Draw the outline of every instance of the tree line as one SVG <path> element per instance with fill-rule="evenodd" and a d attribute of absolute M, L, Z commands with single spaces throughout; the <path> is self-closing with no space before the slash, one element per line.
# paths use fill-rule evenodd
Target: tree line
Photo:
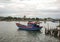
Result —
<path fill-rule="evenodd" d="M 23 18 L 19 17 L 15 17 L 9 16 L 6 17 L 0 16 L 0 21 L 30 21 L 28 20 L 37 21 L 47 21 L 56 20 L 54 21 L 59 20 L 60 20 L 60 19 L 55 19 L 48 17 L 50 18 L 37 18 L 39 17 L 33 18 L 26 18 L 26 16 L 22 17 Z"/>

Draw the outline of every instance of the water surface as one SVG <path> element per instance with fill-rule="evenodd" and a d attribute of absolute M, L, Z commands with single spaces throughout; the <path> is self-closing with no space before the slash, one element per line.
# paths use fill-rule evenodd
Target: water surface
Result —
<path fill-rule="evenodd" d="M 12 21 L 14 22 L 6 22 L 2 21 L 4 22 L 0 22 L 0 42 L 60 42 L 59 39 L 55 38 L 51 36 L 46 36 L 44 33 L 44 27 L 47 27 L 48 25 L 47 26 L 48 22 L 46 24 L 44 23 L 41 24 L 43 27 L 42 31 L 41 29 L 42 33 L 39 31 L 26 31 L 18 30 L 17 26 L 14 24 L 17 22 Z M 52 27 L 56 28 L 54 27 L 59 24 L 50 22 L 49 22 L 50 27 L 54 26 Z M 22 24 L 27 25 L 27 22 L 19 22 Z M 52 25 L 50 24 L 52 23 Z M 54 25 L 53 26 L 53 24 L 54 24 Z"/>

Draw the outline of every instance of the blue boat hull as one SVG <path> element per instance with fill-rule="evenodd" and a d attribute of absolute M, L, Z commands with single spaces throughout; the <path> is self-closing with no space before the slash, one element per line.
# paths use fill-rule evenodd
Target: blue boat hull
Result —
<path fill-rule="evenodd" d="M 42 27 L 30 27 L 26 26 L 19 24 L 21 25 L 17 25 L 18 29 L 23 30 L 27 30 L 34 31 L 41 30 Z"/>
<path fill-rule="evenodd" d="M 20 28 L 20 27 L 17 29 L 24 30 L 40 30 L 42 28 L 34 28 L 36 29 L 30 28 Z"/>

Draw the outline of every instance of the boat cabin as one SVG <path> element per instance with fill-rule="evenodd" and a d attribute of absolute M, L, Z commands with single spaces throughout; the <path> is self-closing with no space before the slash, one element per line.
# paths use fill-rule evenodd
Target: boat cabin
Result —
<path fill-rule="evenodd" d="M 36 22 L 28 22 L 28 26 L 37 27 L 39 27 L 39 24 L 38 26 Z"/>

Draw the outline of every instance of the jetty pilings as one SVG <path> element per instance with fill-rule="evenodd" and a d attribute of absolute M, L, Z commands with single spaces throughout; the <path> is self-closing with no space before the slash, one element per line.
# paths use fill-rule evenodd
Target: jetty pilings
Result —
<path fill-rule="evenodd" d="M 56 29 L 45 29 L 45 34 L 48 35 L 49 35 L 60 38 L 60 30 Z"/>

